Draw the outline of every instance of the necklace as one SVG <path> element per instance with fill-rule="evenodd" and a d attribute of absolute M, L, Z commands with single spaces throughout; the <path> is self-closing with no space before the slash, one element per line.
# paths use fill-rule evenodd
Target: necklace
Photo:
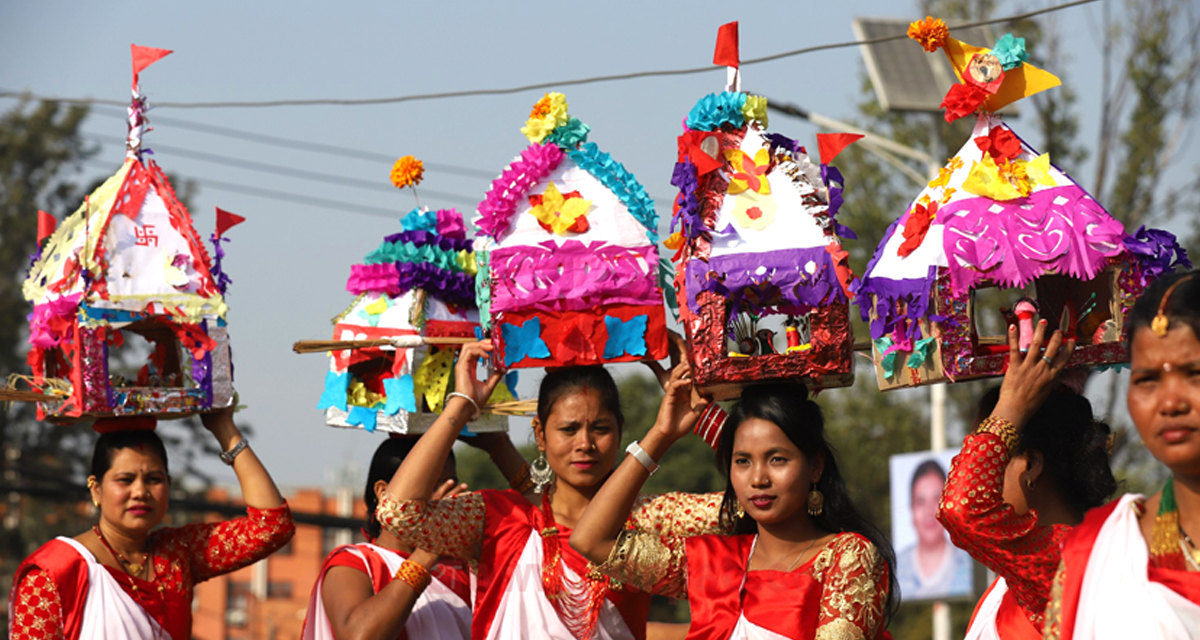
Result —
<path fill-rule="evenodd" d="M 798 566 L 800 561 L 808 551 L 812 548 L 816 541 L 821 536 L 815 536 L 810 541 L 808 545 L 797 555 L 795 559 L 784 572 L 787 573 L 793 571 Z M 747 570 L 752 561 L 755 553 L 757 552 L 757 545 L 756 543 L 754 549 L 752 552 L 749 560 L 747 563 Z"/>
<path fill-rule="evenodd" d="M 569 579 L 565 574 L 558 528 L 551 506 L 550 494 L 542 499 L 542 508 L 534 510 L 534 523 L 542 537 L 543 555 L 542 580 L 545 594 L 556 613 L 575 638 L 591 638 L 598 623 L 600 610 L 610 589 L 616 591 L 622 588 L 620 584 L 597 571 L 588 562 L 588 570 L 576 580 Z"/>
<path fill-rule="evenodd" d="M 1160 506 L 1153 525 L 1149 543 L 1151 561 L 1158 567 L 1182 571 L 1200 569 L 1200 555 L 1189 535 L 1183 530 L 1175 496 L 1173 478 L 1168 478 L 1161 492 Z"/>
<path fill-rule="evenodd" d="M 144 580 L 143 575 L 147 570 L 152 560 L 152 556 L 148 550 L 142 563 L 136 563 L 127 559 L 109 543 L 102 533 L 98 524 L 93 526 L 93 531 L 105 547 L 114 557 L 126 572 L 131 575 Z"/>

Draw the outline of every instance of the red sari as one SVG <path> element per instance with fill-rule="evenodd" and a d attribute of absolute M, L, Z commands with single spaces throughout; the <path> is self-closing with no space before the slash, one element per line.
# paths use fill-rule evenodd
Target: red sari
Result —
<path fill-rule="evenodd" d="M 756 535 L 703 535 L 685 539 L 632 530 L 623 532 L 608 559 L 599 569 L 614 578 L 658 594 L 689 600 L 692 617 L 687 640 L 741 640 L 757 638 L 874 640 L 889 637 L 883 629 L 889 586 L 888 567 L 874 546 L 865 537 L 851 533 L 838 534 L 809 562 L 791 571 L 748 571 Z"/>
<path fill-rule="evenodd" d="M 158 529 L 148 536 L 147 547 L 153 557 L 153 581 L 142 580 L 112 567 L 103 567 L 140 612 L 174 640 L 191 638 L 193 588 L 195 584 L 250 565 L 286 544 L 295 531 L 290 510 L 286 504 L 278 508 L 262 510 L 248 507 L 248 516 L 217 523 L 202 523 Z M 89 590 L 89 561 L 67 540 L 58 539 L 43 545 L 18 567 L 10 600 L 9 634 L 12 640 L 80 640 Z"/>
<path fill-rule="evenodd" d="M 545 590 L 557 586 L 546 582 L 543 571 L 552 557 L 558 556 L 565 581 L 580 586 L 581 578 L 592 575 L 588 562 L 568 545 L 571 530 L 560 525 L 551 527 L 541 508 L 533 505 L 521 494 L 512 490 L 482 490 L 439 501 L 416 500 L 400 502 L 385 495 L 376 512 L 382 525 L 409 545 L 442 555 L 468 560 L 477 567 L 477 588 L 471 637 L 486 640 L 534 637 L 564 639 L 574 637 Z M 641 498 L 629 520 L 637 526 L 682 536 L 717 531 L 721 494 L 672 494 Z M 650 594 L 623 585 L 610 583 L 602 595 L 596 637 L 644 639 L 650 601 Z M 565 588 L 560 600 L 579 601 L 581 595 L 578 588 Z"/>
<path fill-rule="evenodd" d="M 983 607 L 994 586 L 990 587 L 973 615 L 968 637 L 977 637 L 976 624 L 995 624 L 1001 640 L 1022 640 L 1040 638 L 1045 607 L 1049 597 L 1063 542 L 1072 528 L 1067 525 L 1038 526 L 1036 511 L 1020 514 L 1002 500 L 1005 470 L 1011 455 L 1001 437 L 986 431 L 965 437 L 961 452 L 954 458 L 944 488 L 938 516 L 954 544 L 1004 578 L 1007 589 L 997 607 Z"/>
<path fill-rule="evenodd" d="M 1078 634 L 1093 635 L 1088 632 L 1080 632 L 1079 627 L 1092 627 L 1097 623 L 1079 614 L 1086 604 L 1095 610 L 1095 603 L 1085 603 L 1086 594 L 1096 589 L 1095 578 L 1088 575 L 1093 572 L 1097 573 L 1128 558 L 1146 562 L 1135 571 L 1128 572 L 1132 578 L 1110 586 L 1116 593 L 1118 600 L 1135 593 L 1140 596 L 1147 584 L 1160 585 L 1170 592 L 1168 596 L 1174 600 L 1174 612 L 1186 611 L 1181 615 L 1185 625 L 1191 624 L 1193 634 L 1189 637 L 1200 637 L 1200 572 L 1171 569 L 1156 565 L 1154 557 L 1147 552 L 1145 539 L 1135 522 L 1130 524 L 1127 519 L 1140 517 L 1144 512 L 1144 502 L 1141 496 L 1127 495 L 1106 505 L 1089 511 L 1082 523 L 1074 529 L 1066 541 L 1047 612 L 1046 639 L 1073 638 Z M 1182 638 L 1188 635 L 1170 632 L 1180 627 L 1168 615 L 1159 621 L 1147 607 L 1135 607 L 1139 610 L 1128 612 L 1127 619 L 1140 618 L 1139 638 Z M 1124 549 L 1114 549 L 1108 543 L 1118 523 L 1127 522 Z M 1092 566 L 1093 552 L 1099 546 L 1105 547 L 1096 558 L 1104 559 Z M 1160 589 L 1156 592 L 1162 596 L 1165 592 Z"/>

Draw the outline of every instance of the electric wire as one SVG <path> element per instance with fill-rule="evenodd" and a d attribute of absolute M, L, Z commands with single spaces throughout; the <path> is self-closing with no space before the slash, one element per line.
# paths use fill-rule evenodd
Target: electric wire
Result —
<path fill-rule="evenodd" d="M 399 220 L 405 212 L 367 205 L 356 204 L 282 191 L 206 178 L 174 174 L 175 179 L 189 180 L 204 188 L 241 194 L 310 206 L 314 208 L 333 209 L 364 215 Z M 112 163 L 96 159 L 86 160 L 85 165 L 112 170 Z"/>
<path fill-rule="evenodd" d="M 670 70 L 651 70 L 589 77 L 577 79 L 535 83 L 505 88 L 459 90 L 378 98 L 348 99 L 327 98 L 250 101 L 206 101 L 192 102 L 170 101 L 163 102 L 155 101 L 154 105 L 160 108 L 199 109 L 226 108 L 248 108 L 327 105 L 332 106 L 363 106 L 466 97 L 511 94 L 551 88 L 617 81 L 639 78 L 690 75 L 711 71 L 720 67 L 709 66 Z M 740 61 L 740 66 L 748 66 L 811 53 L 849 47 L 877 44 L 907 38 L 906 33 L 897 35 L 812 46 Z M 1092 3 L 1099 0 L 1075 0 L 1049 7 L 1008 16 L 954 25 L 953 30 L 1022 20 L 1048 13 Z M 106 105 L 124 107 L 128 101 L 86 98 L 52 97 L 6 90 L 0 93 L 0 97 L 18 98 L 24 96 L 39 100 Z"/>
<path fill-rule="evenodd" d="M 151 123 L 169 125 L 174 128 L 187 129 L 242 141 L 255 142 L 261 144 L 374 162 L 394 163 L 397 157 L 393 155 L 328 144 L 298 140 L 233 128 L 162 116 L 153 113 L 155 105 L 151 105 Z M 454 174 L 466 177 L 479 178 L 490 180 L 497 176 L 494 172 L 457 165 L 433 162 L 423 162 L 427 170 Z M 98 115 L 115 118 L 124 121 L 127 117 L 125 110 L 97 105 L 92 111 Z"/>
<path fill-rule="evenodd" d="M 372 181 L 247 160 L 239 158 L 158 144 L 144 144 L 147 149 L 211 163 L 306 180 L 323 182 L 341 186 L 395 194 L 398 189 L 382 181 Z M 478 201 L 467 196 L 446 192 L 421 188 L 418 194 L 445 200 L 453 200 L 473 207 Z M 123 149 L 126 141 L 123 137 L 87 132 L 81 132 L 84 137 L 104 144 L 117 145 Z"/>

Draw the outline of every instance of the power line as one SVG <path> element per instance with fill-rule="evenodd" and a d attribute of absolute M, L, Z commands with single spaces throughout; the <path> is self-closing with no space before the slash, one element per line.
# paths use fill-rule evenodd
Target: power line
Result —
<path fill-rule="evenodd" d="M 163 145 L 156 145 L 146 147 L 181 156 L 212 163 L 307 180 L 324 182 L 340 186 L 385 192 L 395 194 L 396 188 L 378 181 L 372 181 L 252 161 L 239 158 Z M 448 200 L 454 200 L 470 206 L 476 205 L 479 201 L 465 196 L 441 191 L 421 189 L 418 193 Z M 125 138 L 96 133 L 84 132 L 84 136 L 106 144 L 120 145 L 124 149 Z"/>
<path fill-rule="evenodd" d="M 710 66 L 670 70 L 652 70 L 590 77 L 578 79 L 536 83 L 507 88 L 463 90 L 366 99 L 338 99 L 330 98 L 253 101 L 156 102 L 154 106 L 185 109 L 332 105 L 330 106 L 360 106 L 490 95 L 504 95 L 551 88 L 652 77 L 691 75 L 711 71 L 718 67 Z M 906 38 L 905 33 L 877 38 L 818 45 L 741 61 L 740 66 L 748 66 L 811 53 L 849 47 L 882 43 Z M 1005 17 L 954 25 L 954 30 L 1021 20 L 1044 14 L 1091 3 L 1098 0 L 1075 0 L 1067 3 Z M 127 102 L 103 99 L 50 97 L 5 91 L 0 93 L 0 97 L 20 97 L 25 94 L 34 99 L 73 103 L 84 103 L 125 107 Z"/>
<path fill-rule="evenodd" d="M 318 208 L 336 209 L 353 213 L 397 220 L 404 214 L 400 211 L 365 205 L 354 204 L 317 197 L 300 195 L 293 193 L 216 180 L 215 179 L 180 176 L 186 179 L 192 180 L 202 187 L 265 198 L 306 205 Z M 111 163 L 98 160 L 89 160 L 84 164 L 111 169 Z"/>
<path fill-rule="evenodd" d="M 387 154 L 321 143 L 298 140 L 221 126 L 161 116 L 154 114 L 151 119 L 153 123 L 160 123 L 183 129 L 188 129 L 219 136 L 262 144 L 374 162 L 385 162 L 389 164 L 395 162 L 396 156 Z M 497 173 L 458 165 L 432 162 L 424 162 L 425 166 L 428 170 L 490 180 L 496 177 Z M 112 109 L 100 105 L 92 111 L 99 115 L 124 120 L 128 117 L 123 109 Z"/>

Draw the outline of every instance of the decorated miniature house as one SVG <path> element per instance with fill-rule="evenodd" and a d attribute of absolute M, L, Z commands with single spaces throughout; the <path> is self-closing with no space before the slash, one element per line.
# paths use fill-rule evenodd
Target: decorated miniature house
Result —
<path fill-rule="evenodd" d="M 128 154 L 122 168 L 86 198 L 83 205 L 60 224 L 33 264 L 22 292 L 32 304 L 28 358 L 33 374 L 33 386 L 59 399 L 39 403 L 39 418 L 66 421 L 133 415 L 173 418 L 228 405 L 233 401 L 232 373 L 223 295 L 228 278 L 220 272 L 219 255 L 215 264 L 206 251 L 188 213 L 176 197 L 162 169 L 142 154 L 141 137 L 147 130 L 145 101 L 138 89 L 138 73 L 170 51 L 134 46 L 133 103 L 129 110 Z M 241 218 L 224 214 L 225 225 Z"/>
<path fill-rule="evenodd" d="M 1013 132 L 994 112 L 1015 100 L 1059 84 L 1056 77 L 1025 63 L 1024 41 L 1006 34 L 992 50 L 976 48 L 948 37 L 943 23 L 929 19 L 914 24 L 908 33 L 932 51 L 943 47 L 963 81 L 952 88 L 943 104 L 948 121 L 974 113 L 978 114 L 972 136 L 885 234 L 861 281 L 858 300 L 863 319 L 869 321 L 878 382 L 881 390 L 1002 375 L 1008 362 L 1007 325 L 1017 324 L 1022 348 L 1028 346 L 1036 317 L 1078 341 L 1068 367 L 1125 363 L 1126 313 L 1147 283 L 1178 262 L 1186 264 L 1186 258 L 1169 233 L 1141 229 L 1133 237 L 1083 188 Z M 993 301 L 983 308 L 976 303 L 984 298 Z"/>
<path fill-rule="evenodd" d="M 480 205 L 475 253 L 479 266 L 477 287 L 482 315 L 496 348 L 493 359 L 506 368 L 600 364 L 666 358 L 667 344 L 657 243 L 657 215 L 643 187 L 621 164 L 586 140 L 589 127 L 568 114 L 564 95 L 552 92 L 537 103 L 523 131 L 532 143 L 500 174 Z"/>
<path fill-rule="evenodd" d="M 318 407 L 325 410 L 327 425 L 403 434 L 424 432 L 443 407 L 446 393 L 453 390 L 452 373 L 457 352 L 453 344 L 432 345 L 418 339 L 403 346 L 395 339 L 405 337 L 478 339 L 480 328 L 474 289 L 475 260 L 470 239 L 466 239 L 462 216 L 453 209 L 435 211 L 417 208 L 402 218 L 403 231 L 388 237 L 359 264 L 353 265 L 346 289 L 358 297 L 334 322 L 335 341 L 377 341 L 379 345 L 332 351 L 324 392 Z M 489 414 L 470 424 L 474 432 L 501 431 L 508 429 L 506 417 Z M 492 401 L 513 399 L 505 383 L 500 384 Z"/>
<path fill-rule="evenodd" d="M 722 60 L 720 42 L 716 63 L 730 65 L 732 82 L 725 92 L 704 97 L 692 108 L 678 142 L 678 157 L 671 183 L 681 190 L 676 199 L 672 228 L 679 229 L 665 244 L 675 250 L 676 282 L 682 324 L 689 344 L 693 379 L 717 398 L 734 396 L 744 383 L 772 380 L 800 380 L 814 388 L 843 387 L 853 382 L 853 343 L 848 306 L 851 277 L 838 233 L 848 231 L 834 220 L 841 201 L 841 174 L 827 164 L 844 146 L 860 136 L 840 134 L 819 137 L 823 164 L 813 165 L 802 145 L 782 135 L 766 132 L 766 99 L 736 90 L 736 48 L 730 59 Z"/>

